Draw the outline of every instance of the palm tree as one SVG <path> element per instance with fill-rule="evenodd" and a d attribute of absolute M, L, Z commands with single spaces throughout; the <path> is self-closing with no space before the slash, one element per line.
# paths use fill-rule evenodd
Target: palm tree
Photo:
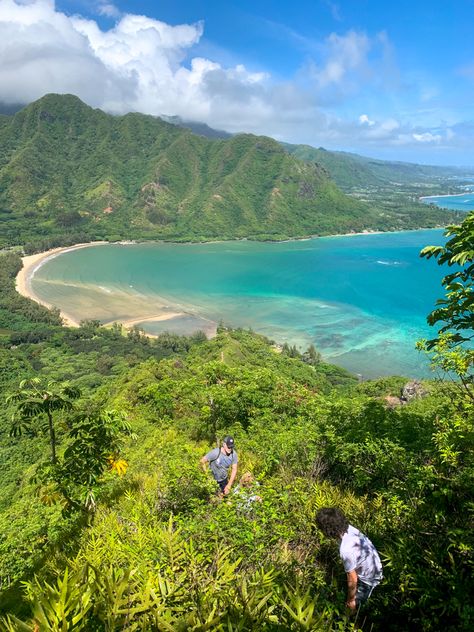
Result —
<path fill-rule="evenodd" d="M 57 464 L 56 449 L 56 435 L 53 420 L 53 414 L 57 411 L 70 411 L 73 407 L 73 400 L 77 399 L 81 394 L 79 389 L 66 383 L 60 383 L 52 381 L 45 382 L 38 378 L 30 378 L 20 382 L 18 390 L 6 397 L 7 404 L 15 404 L 16 408 L 12 421 L 11 436 L 19 436 L 25 431 L 32 429 L 34 420 L 39 420 L 39 429 L 44 432 L 49 432 L 49 436 L 51 451 L 51 460 L 53 464 Z"/>

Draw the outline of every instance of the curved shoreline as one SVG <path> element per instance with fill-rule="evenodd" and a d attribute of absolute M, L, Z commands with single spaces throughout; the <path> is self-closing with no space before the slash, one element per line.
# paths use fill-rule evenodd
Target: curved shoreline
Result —
<path fill-rule="evenodd" d="M 451 194 L 434 195 L 426 196 L 422 196 L 419 198 L 420 200 L 431 199 L 435 199 L 449 197 L 460 197 L 471 194 L 471 192 L 463 192 L 465 193 Z"/>
<path fill-rule="evenodd" d="M 16 291 L 23 296 L 32 300 L 50 309 L 56 306 L 42 299 L 36 295 L 32 288 L 31 282 L 35 274 L 40 267 L 49 260 L 67 252 L 94 246 L 106 245 L 112 243 L 105 241 L 97 241 L 78 244 L 71 246 L 54 248 L 44 252 L 22 257 L 23 267 L 16 276 L 15 285 Z M 116 322 L 120 322 L 126 330 L 145 322 L 151 322 L 171 320 L 184 315 L 184 311 L 171 311 L 165 314 L 161 313 L 150 316 L 136 317 L 122 321 L 114 320 L 108 321 L 103 323 L 104 326 L 109 326 Z M 63 325 L 70 327 L 80 327 L 80 321 L 76 318 L 62 309 L 60 309 L 60 315 L 63 321 Z M 128 245 L 136 242 L 113 242 L 119 244 Z M 156 337 L 154 334 L 146 333 L 150 337 Z"/>
<path fill-rule="evenodd" d="M 89 247 L 113 244 L 120 245 L 127 245 L 143 242 L 127 241 L 116 242 L 100 241 L 77 244 L 65 247 L 58 247 L 39 253 L 22 257 L 23 266 L 17 275 L 15 286 L 18 293 L 50 309 L 56 306 L 43 300 L 36 295 L 32 288 L 31 282 L 37 270 L 50 259 L 68 252 Z M 165 314 L 161 313 L 153 316 L 145 315 L 141 317 L 135 317 L 124 321 L 112 320 L 104 322 L 104 326 L 109 326 L 115 322 L 120 322 L 127 329 L 143 322 L 170 320 L 185 314 L 179 307 Z M 442 227 L 427 229 L 409 229 L 405 231 L 385 231 L 365 230 L 361 232 L 355 232 L 323 236 L 311 236 L 304 238 L 297 238 L 287 241 L 295 241 L 328 238 L 363 236 L 396 232 L 414 232 L 418 230 L 440 230 Z M 65 326 L 74 327 L 80 327 L 80 321 L 66 311 L 60 308 L 60 315 Z M 169 243 L 171 242 L 156 241 L 148 243 Z M 194 245 L 196 242 L 184 242 Z M 198 242 L 202 243 L 216 243 L 214 242 Z M 282 242 L 269 242 L 273 244 Z"/>
<path fill-rule="evenodd" d="M 97 245 L 103 245 L 109 242 L 99 241 L 101 242 L 88 242 L 66 247 L 58 247 L 39 253 L 22 257 L 23 267 L 16 276 L 15 285 L 16 291 L 23 296 L 32 300 L 50 309 L 55 306 L 39 298 L 34 292 L 31 285 L 31 281 L 35 273 L 44 263 L 50 259 L 66 252 Z M 75 327 L 79 327 L 80 323 L 73 317 L 65 311 L 60 310 L 60 315 L 65 326 Z"/>

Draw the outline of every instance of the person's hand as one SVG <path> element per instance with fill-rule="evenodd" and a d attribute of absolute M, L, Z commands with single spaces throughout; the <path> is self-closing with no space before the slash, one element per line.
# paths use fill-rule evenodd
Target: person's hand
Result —
<path fill-rule="evenodd" d="M 224 495 L 228 495 L 229 494 L 231 489 L 230 485 L 226 485 L 226 487 L 224 489 Z"/>
<path fill-rule="evenodd" d="M 353 613 L 356 609 L 356 600 L 354 599 L 350 600 L 349 599 L 346 603 L 347 608 L 349 608 Z"/>

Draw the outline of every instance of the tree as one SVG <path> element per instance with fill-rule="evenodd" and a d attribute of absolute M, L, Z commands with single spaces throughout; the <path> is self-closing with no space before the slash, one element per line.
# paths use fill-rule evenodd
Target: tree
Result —
<path fill-rule="evenodd" d="M 117 411 L 99 409 L 80 413 L 72 420 L 69 436 L 72 440 L 65 451 L 62 465 L 60 486 L 66 497 L 70 500 L 80 488 L 83 492 L 83 505 L 89 510 L 93 510 L 95 506 L 95 496 L 94 489 L 98 484 L 103 473 L 107 470 L 112 470 L 120 476 L 126 473 L 127 463 L 121 456 L 121 452 L 126 436 L 137 438 L 131 431 L 131 427 L 124 415 Z M 77 488 L 71 489 L 71 484 Z"/>
<path fill-rule="evenodd" d="M 455 266 L 455 270 L 441 280 L 446 292 L 445 297 L 437 300 L 437 307 L 428 315 L 427 320 L 430 325 L 440 325 L 437 335 L 434 339 L 419 341 L 418 348 L 432 352 L 432 366 L 457 375 L 465 388 L 464 392 L 473 401 L 472 385 L 474 378 L 472 371 L 474 364 L 474 350 L 466 346 L 474 336 L 474 213 L 470 213 L 460 225 L 449 226 L 445 232 L 446 237 L 451 237 L 444 246 L 428 246 L 421 251 L 420 256 L 428 258 L 435 257 L 439 265 Z"/>
<path fill-rule="evenodd" d="M 302 355 L 301 359 L 306 363 L 312 366 L 316 366 L 321 363 L 321 355 L 315 348 L 314 344 L 311 344 L 308 348 Z"/>
<path fill-rule="evenodd" d="M 442 278 L 442 284 L 446 291 L 445 297 L 437 300 L 438 307 L 431 312 L 427 318 L 429 325 L 443 323 L 438 333 L 450 333 L 452 343 L 457 344 L 471 340 L 474 336 L 474 211 L 459 225 L 450 226 L 445 230 L 445 235 L 452 238 L 443 246 L 426 246 L 419 255 L 428 259 L 432 257 L 436 258 L 439 265 L 456 266 L 456 270 Z M 427 348 L 433 348 L 440 339 L 436 338 L 427 342 Z"/>
<path fill-rule="evenodd" d="M 80 214 L 76 211 L 62 211 L 55 217 L 55 223 L 59 226 L 65 228 L 69 228 L 76 225 L 80 223 L 83 219 Z"/>
<path fill-rule="evenodd" d="M 11 432 L 11 436 L 20 436 L 23 432 L 33 430 L 33 422 L 37 422 L 39 430 L 49 434 L 51 453 L 51 460 L 53 464 L 57 464 L 56 445 L 56 434 L 54 424 L 54 413 L 61 411 L 70 411 L 73 407 L 73 401 L 82 395 L 79 389 L 66 383 L 60 383 L 52 381 L 45 382 L 39 378 L 30 378 L 20 382 L 18 390 L 6 397 L 7 404 L 15 404 L 16 409 L 13 415 Z"/>
<path fill-rule="evenodd" d="M 127 338 L 131 341 L 137 343 L 141 342 L 145 344 L 149 341 L 143 329 L 137 325 L 133 325 L 127 332 Z"/>

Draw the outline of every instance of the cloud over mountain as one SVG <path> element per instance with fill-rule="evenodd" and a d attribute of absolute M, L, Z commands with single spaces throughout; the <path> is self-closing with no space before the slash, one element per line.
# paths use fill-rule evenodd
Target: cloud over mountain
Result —
<path fill-rule="evenodd" d="M 440 132 L 432 127 L 411 123 L 409 118 L 398 113 L 384 114 L 369 109 L 371 93 L 400 89 L 391 42 L 385 32 L 370 36 L 363 32 L 349 30 L 342 34 L 332 33 L 312 46 L 312 52 L 293 78 L 277 78 L 269 72 L 256 72 L 240 62 L 230 66 L 193 53 L 203 37 L 204 22 L 174 25 L 143 15 L 121 14 L 112 3 L 100 0 L 96 12 L 116 21 L 106 30 L 99 21 L 76 15 L 69 16 L 57 9 L 54 0 L 1 0 L 0 5 L 0 101 L 6 104 L 30 102 L 49 92 L 74 93 L 90 105 L 118 114 L 135 111 L 156 115 L 177 115 L 188 120 L 197 120 L 231 132 L 246 131 L 270 135 L 278 139 L 353 149 L 372 147 L 382 140 L 386 146 L 412 146 L 442 145 L 445 140 L 456 141 L 456 133 L 452 130 Z M 360 99 L 363 116 L 348 111 L 347 104 L 354 99 Z"/>

